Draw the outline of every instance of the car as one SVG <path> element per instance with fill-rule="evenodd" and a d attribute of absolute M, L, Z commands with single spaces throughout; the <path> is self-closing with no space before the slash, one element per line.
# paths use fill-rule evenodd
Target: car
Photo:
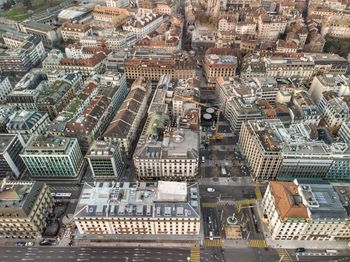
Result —
<path fill-rule="evenodd" d="M 211 193 L 215 192 L 215 189 L 213 188 L 207 188 L 207 192 Z"/>
<path fill-rule="evenodd" d="M 55 243 L 55 240 L 49 239 L 45 239 L 40 242 L 39 243 L 40 246 L 50 246 Z"/>
<path fill-rule="evenodd" d="M 18 241 L 17 243 L 16 241 L 16 247 L 22 247 L 26 246 L 26 242 L 22 241 Z"/>
<path fill-rule="evenodd" d="M 301 253 L 299 252 L 305 252 L 305 248 L 299 247 L 301 248 L 297 248 L 296 251 L 297 252 Z"/>
<path fill-rule="evenodd" d="M 209 239 L 212 240 L 213 240 L 213 232 L 211 231 L 209 231 Z"/>
<path fill-rule="evenodd" d="M 32 242 L 26 242 L 26 246 L 29 246 L 30 247 L 34 245 L 34 243 Z"/>

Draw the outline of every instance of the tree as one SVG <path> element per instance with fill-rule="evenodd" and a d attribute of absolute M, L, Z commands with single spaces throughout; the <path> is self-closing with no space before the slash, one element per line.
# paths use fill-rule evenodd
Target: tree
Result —
<path fill-rule="evenodd" d="M 31 0 L 22 0 L 22 2 L 23 6 L 29 9 L 33 8 L 32 7 L 32 3 Z"/>

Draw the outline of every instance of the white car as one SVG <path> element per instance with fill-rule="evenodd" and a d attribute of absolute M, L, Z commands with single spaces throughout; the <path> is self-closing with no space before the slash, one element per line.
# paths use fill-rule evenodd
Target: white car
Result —
<path fill-rule="evenodd" d="M 207 192 L 211 193 L 215 192 L 215 189 L 213 188 L 207 188 Z"/>
<path fill-rule="evenodd" d="M 32 242 L 26 242 L 26 246 L 33 246 L 35 244 Z"/>

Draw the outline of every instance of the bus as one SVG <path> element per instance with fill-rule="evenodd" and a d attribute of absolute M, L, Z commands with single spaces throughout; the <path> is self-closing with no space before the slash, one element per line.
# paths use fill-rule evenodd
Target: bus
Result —
<path fill-rule="evenodd" d="M 51 196 L 55 199 L 63 199 L 61 200 L 66 199 L 70 199 L 72 194 L 70 193 L 51 193 Z"/>

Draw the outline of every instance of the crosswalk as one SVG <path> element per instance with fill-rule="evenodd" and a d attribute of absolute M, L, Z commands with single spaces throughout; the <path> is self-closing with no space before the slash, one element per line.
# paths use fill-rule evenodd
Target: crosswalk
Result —
<path fill-rule="evenodd" d="M 267 242 L 264 240 L 249 240 L 248 244 L 250 247 L 259 248 L 264 248 L 268 247 Z"/>
<path fill-rule="evenodd" d="M 217 206 L 217 203 L 213 202 L 204 202 L 206 203 L 202 203 L 202 207 L 205 208 L 213 208 Z"/>
<path fill-rule="evenodd" d="M 256 199 L 259 200 L 263 199 L 262 198 L 262 194 L 259 187 L 257 185 L 255 188 Z"/>
<path fill-rule="evenodd" d="M 199 246 L 192 246 L 191 249 L 190 258 L 190 262 L 200 262 L 200 250 Z"/>
<path fill-rule="evenodd" d="M 277 249 L 277 252 L 280 258 L 280 261 L 291 262 L 293 261 L 288 252 L 286 251 L 288 250 L 282 249 Z"/>
<path fill-rule="evenodd" d="M 222 245 L 222 243 L 220 239 L 212 239 L 214 240 L 205 239 L 204 242 L 204 246 L 209 247 L 221 247 Z"/>

